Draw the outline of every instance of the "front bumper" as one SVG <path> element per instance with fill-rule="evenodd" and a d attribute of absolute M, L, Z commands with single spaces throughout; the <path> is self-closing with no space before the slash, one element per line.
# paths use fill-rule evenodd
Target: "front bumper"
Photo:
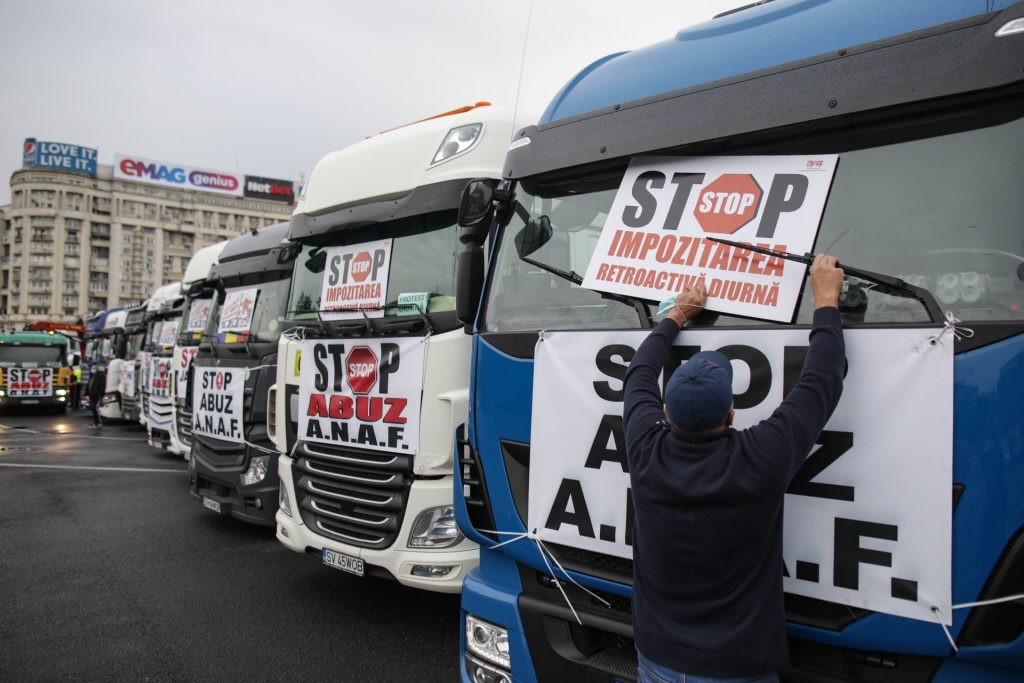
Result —
<path fill-rule="evenodd" d="M 271 457 L 266 476 L 263 481 L 251 486 L 241 486 L 240 477 L 248 468 L 250 457 L 245 457 L 240 466 L 220 467 L 216 466 L 204 457 L 199 448 L 193 448 L 190 459 L 190 493 L 199 501 L 213 501 L 219 504 L 221 514 L 229 515 L 237 519 L 262 526 L 273 526 L 278 504 L 278 482 L 276 457 Z M 245 449 L 251 453 L 253 449 Z"/>
<path fill-rule="evenodd" d="M 453 492 L 452 478 L 433 480 L 416 480 L 410 488 L 408 501 L 401 528 L 393 545 L 382 549 L 370 549 L 344 544 L 315 533 L 306 526 L 298 514 L 291 469 L 294 461 L 286 456 L 279 456 L 281 486 L 287 496 L 294 516 L 278 511 L 276 516 L 278 540 L 288 548 L 297 552 L 320 551 L 324 548 L 362 559 L 367 568 L 366 574 L 385 573 L 403 585 L 436 592 L 457 593 L 461 591 L 464 577 L 479 564 L 478 546 L 465 538 L 450 549 L 415 549 L 406 547 L 413 523 L 421 511 L 434 507 L 451 504 Z M 413 575 L 413 568 L 431 566 L 451 566 L 450 572 L 440 578 Z"/>

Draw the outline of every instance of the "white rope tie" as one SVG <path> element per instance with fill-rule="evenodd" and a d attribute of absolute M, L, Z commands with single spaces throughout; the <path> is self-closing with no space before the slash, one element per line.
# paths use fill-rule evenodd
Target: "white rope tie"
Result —
<path fill-rule="evenodd" d="M 951 610 L 965 609 L 977 607 L 1008 603 L 1020 600 L 1024 600 L 1024 593 L 1010 596 L 966 603 L 956 604 L 951 606 Z M 949 629 L 942 620 L 940 615 L 940 611 L 938 607 L 932 606 L 931 611 L 936 617 L 937 621 L 942 628 L 954 652 L 958 652 L 959 650 Z"/>
<path fill-rule="evenodd" d="M 974 337 L 974 330 L 963 325 L 961 320 L 955 317 L 951 310 L 945 313 L 944 326 L 937 336 L 931 340 L 932 345 L 935 345 L 947 331 L 952 331 L 956 340 L 960 340 Z"/>

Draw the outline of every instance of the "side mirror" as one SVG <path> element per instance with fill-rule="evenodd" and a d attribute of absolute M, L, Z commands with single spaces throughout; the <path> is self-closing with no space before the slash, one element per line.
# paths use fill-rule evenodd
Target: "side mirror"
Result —
<path fill-rule="evenodd" d="M 523 227 L 514 237 L 514 243 L 518 254 L 521 258 L 535 252 L 549 242 L 553 234 L 553 229 L 547 216 L 543 215 L 538 218 L 530 218 Z"/>
<path fill-rule="evenodd" d="M 462 230 L 459 238 L 463 243 L 474 242 L 478 244 L 482 243 L 489 228 L 494 212 L 495 191 L 497 187 L 498 180 L 486 178 L 471 180 L 463 191 L 458 212 L 458 224 Z"/>
<path fill-rule="evenodd" d="M 277 262 L 280 264 L 286 264 L 295 260 L 301 251 L 301 244 L 297 242 L 291 242 L 281 248 L 278 254 Z"/>
<path fill-rule="evenodd" d="M 327 256 L 325 251 L 321 248 L 317 248 L 311 252 L 305 263 L 306 267 L 312 272 L 316 273 L 320 273 L 324 271 L 326 267 L 326 262 Z"/>
<path fill-rule="evenodd" d="M 483 288 L 485 266 L 483 249 L 480 244 L 471 241 L 467 243 L 457 257 L 456 280 L 456 318 L 466 326 L 471 326 L 475 321 Z"/>

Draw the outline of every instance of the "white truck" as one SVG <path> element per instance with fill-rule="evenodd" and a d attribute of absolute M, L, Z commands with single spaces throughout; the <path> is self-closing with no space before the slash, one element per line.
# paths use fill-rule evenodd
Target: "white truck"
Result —
<path fill-rule="evenodd" d="M 172 425 L 170 432 L 170 450 L 188 460 L 191 447 L 191 408 L 186 401 L 189 377 L 189 367 L 197 351 L 213 306 L 214 291 L 208 284 L 207 280 L 211 269 L 216 263 L 228 240 L 201 248 L 191 258 L 183 276 L 181 287 L 185 297 L 182 316 L 176 333 L 172 355 L 172 382 L 170 388 L 171 395 Z"/>
<path fill-rule="evenodd" d="M 316 551 L 325 565 L 359 575 L 389 576 L 406 585 L 441 592 L 460 592 L 464 576 L 478 564 L 478 548 L 457 530 L 452 506 L 454 443 L 466 426 L 471 344 L 456 316 L 455 259 L 460 249 L 456 218 L 461 192 L 470 178 L 500 178 L 503 158 L 514 132 L 511 114 L 482 103 L 380 134 L 324 157 L 315 167 L 293 214 L 287 239 L 297 243 L 285 331 L 279 343 L 276 383 L 269 393 L 268 431 L 279 452 L 280 495 L 276 537 L 295 552 Z"/>
<path fill-rule="evenodd" d="M 173 420 L 171 390 L 171 367 L 174 342 L 183 309 L 183 298 L 180 281 L 159 287 L 151 296 L 147 311 L 152 317 L 149 325 L 142 388 L 144 412 L 149 444 L 157 448 L 168 448 L 170 444 L 170 434 L 174 427 Z"/>
<path fill-rule="evenodd" d="M 99 408 L 99 412 L 102 418 L 119 420 L 125 417 L 121 394 L 121 376 L 126 362 L 126 337 L 125 333 L 128 310 L 116 310 L 108 313 L 99 340 L 99 355 L 101 362 L 106 364 L 106 384 Z"/>

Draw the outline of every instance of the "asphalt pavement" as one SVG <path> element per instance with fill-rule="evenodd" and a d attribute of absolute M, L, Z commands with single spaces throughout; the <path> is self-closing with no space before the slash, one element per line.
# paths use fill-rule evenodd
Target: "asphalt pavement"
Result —
<path fill-rule="evenodd" d="M 186 463 L 176 455 L 147 446 L 143 427 L 120 422 L 91 431 L 85 410 L 61 416 L 0 411 L 0 681 L 102 680 L 273 681 L 302 680 L 365 681 L 455 681 L 458 675 L 459 597 L 413 590 L 383 579 L 354 577 L 321 565 L 317 556 L 294 553 L 276 542 L 272 528 L 256 527 L 208 511 L 189 495 Z"/>

